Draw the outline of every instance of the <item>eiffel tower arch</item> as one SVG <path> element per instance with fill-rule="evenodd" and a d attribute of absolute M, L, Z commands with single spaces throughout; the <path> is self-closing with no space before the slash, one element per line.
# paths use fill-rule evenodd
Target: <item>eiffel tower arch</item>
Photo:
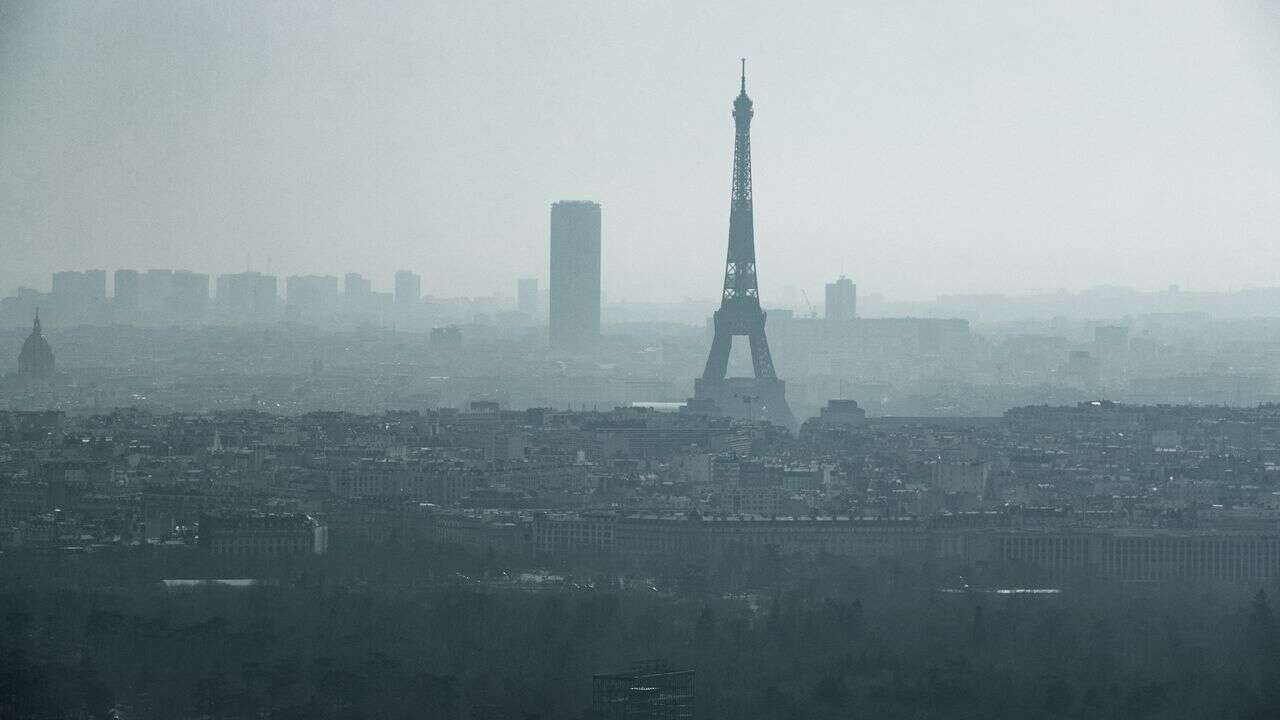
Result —
<path fill-rule="evenodd" d="M 715 414 L 752 420 L 764 420 L 791 429 L 795 429 L 796 421 L 785 399 L 785 383 L 776 376 L 765 330 L 766 314 L 760 305 L 754 233 L 751 169 L 750 125 L 753 115 L 753 105 L 745 90 L 745 63 L 744 59 L 740 91 L 733 104 L 735 135 L 728 245 L 720 308 L 713 314 L 714 337 L 702 376 L 695 381 L 695 392 L 687 407 L 688 412 Z M 731 346 L 735 337 L 745 337 L 749 343 L 753 373 L 752 377 L 726 377 Z"/>

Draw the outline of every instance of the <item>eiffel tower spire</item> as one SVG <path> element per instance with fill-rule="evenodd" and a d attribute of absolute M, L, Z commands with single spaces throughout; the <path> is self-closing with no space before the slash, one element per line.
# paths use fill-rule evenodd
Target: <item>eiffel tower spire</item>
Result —
<path fill-rule="evenodd" d="M 750 127 L 753 114 L 753 105 L 745 90 L 745 61 L 744 57 L 740 93 L 733 103 L 733 115 L 735 126 L 735 135 L 728 251 L 723 299 L 744 298 L 755 298 L 758 307 L 758 286 L 756 280 L 752 193 Z"/>
<path fill-rule="evenodd" d="M 749 338 L 755 378 L 776 378 L 764 330 L 765 315 L 760 306 L 755 247 L 752 191 L 750 125 L 754 114 L 753 105 L 745 90 L 745 60 L 744 58 L 740 93 L 732 104 L 735 134 L 728 245 L 722 294 L 722 305 L 715 317 L 716 333 L 704 372 L 703 378 L 720 379 L 725 377 L 732 336 L 743 335 Z"/>
<path fill-rule="evenodd" d="M 720 309 L 714 315 L 715 334 L 702 377 L 695 384 L 694 408 L 716 407 L 724 414 L 769 420 L 790 427 L 795 422 L 784 398 L 783 383 L 777 378 L 765 332 L 765 314 L 760 305 L 754 233 L 750 128 L 754 113 L 753 104 L 745 90 L 745 57 L 742 62 L 740 92 L 733 102 L 732 114 L 735 132 L 728 243 Z M 747 336 L 752 357 L 753 373 L 752 378 L 726 378 L 730 351 L 734 336 Z"/>

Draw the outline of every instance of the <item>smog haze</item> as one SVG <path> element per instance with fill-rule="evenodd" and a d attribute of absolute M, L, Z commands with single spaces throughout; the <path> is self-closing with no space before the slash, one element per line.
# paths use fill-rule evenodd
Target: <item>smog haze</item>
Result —
<path fill-rule="evenodd" d="M 811 287 L 842 270 L 870 291 L 899 299 L 928 299 L 940 293 L 1076 290 L 1101 284 L 1218 289 L 1273 284 L 1280 254 L 1273 236 L 1280 214 L 1280 14 L 1269 3 L 1244 1 L 1146 3 L 1085 1 L 1048 4 L 935 2 L 811 3 L 795 10 L 737 3 L 338 3 L 7 3 L 0 11 L 0 288 L 47 287 L 49 273 L 62 268 L 187 267 L 214 274 L 249 268 L 283 274 L 363 272 L 384 289 L 402 266 L 422 272 L 424 293 L 447 296 L 506 292 L 512 276 L 547 277 L 547 207 L 560 198 L 590 198 L 604 207 L 603 290 L 609 300 L 714 300 L 724 254 L 732 129 L 729 108 L 743 55 L 755 109 L 755 212 L 765 303 L 789 286 Z"/>

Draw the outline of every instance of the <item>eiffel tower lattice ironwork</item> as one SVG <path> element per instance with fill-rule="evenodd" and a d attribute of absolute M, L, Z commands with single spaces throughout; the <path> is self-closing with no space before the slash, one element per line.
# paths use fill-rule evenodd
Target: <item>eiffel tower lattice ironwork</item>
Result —
<path fill-rule="evenodd" d="M 768 420 L 788 427 L 795 424 L 784 396 L 784 385 L 777 377 L 765 332 L 766 313 L 761 308 L 757 275 L 753 214 L 750 126 L 753 115 L 753 105 L 745 90 L 745 61 L 744 59 L 740 91 L 733 103 L 735 137 L 728 245 L 720 309 L 713 314 L 714 337 L 702 376 L 695 385 L 694 408 L 716 406 L 723 414 Z M 735 336 L 748 338 L 753 368 L 753 378 L 726 378 L 732 342 Z"/>

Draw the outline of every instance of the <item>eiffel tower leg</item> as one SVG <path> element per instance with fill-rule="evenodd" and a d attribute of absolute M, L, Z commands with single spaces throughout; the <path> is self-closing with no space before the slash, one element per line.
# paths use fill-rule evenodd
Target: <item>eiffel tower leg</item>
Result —
<path fill-rule="evenodd" d="M 727 373 L 727 368 L 732 341 L 732 335 L 716 331 L 704 370 L 703 379 L 720 380 L 724 379 Z"/>
<path fill-rule="evenodd" d="M 769 348 L 767 339 L 762 328 L 760 330 L 753 332 L 748 336 L 754 369 L 756 379 L 775 379 L 776 375 Z"/>

